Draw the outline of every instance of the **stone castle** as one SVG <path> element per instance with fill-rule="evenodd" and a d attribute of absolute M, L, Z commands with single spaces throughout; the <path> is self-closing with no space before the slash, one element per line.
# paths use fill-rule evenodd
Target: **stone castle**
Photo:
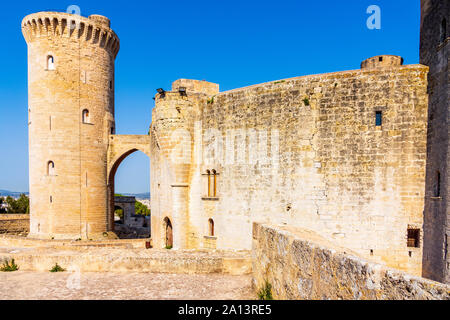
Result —
<path fill-rule="evenodd" d="M 140 150 L 149 156 L 151 171 L 151 236 L 154 247 L 226 249 L 249 249 L 252 244 L 252 222 L 271 223 L 307 229 L 364 257 L 397 269 L 443 282 L 450 282 L 448 244 L 450 229 L 447 182 L 448 144 L 448 55 L 449 51 L 448 20 L 450 9 L 448 1 L 422 0 L 420 65 L 403 65 L 402 57 L 386 55 L 378 56 L 362 61 L 361 69 L 280 80 L 224 92 L 219 92 L 219 85 L 204 81 L 181 79 L 174 82 L 170 91 L 158 89 L 148 135 L 116 135 L 114 115 L 114 62 L 119 50 L 119 40 L 106 17 L 95 15 L 86 18 L 65 13 L 43 12 L 29 15 L 22 21 L 22 30 L 28 45 L 29 85 L 29 146 L 31 213 L 30 237 L 52 239 L 101 239 L 114 237 L 114 176 L 119 165 L 131 153 Z"/>

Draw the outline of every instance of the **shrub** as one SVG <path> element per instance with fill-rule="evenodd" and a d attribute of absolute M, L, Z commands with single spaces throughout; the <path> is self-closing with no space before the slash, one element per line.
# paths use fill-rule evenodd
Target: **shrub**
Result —
<path fill-rule="evenodd" d="M 58 263 L 56 263 L 54 267 L 49 271 L 52 272 L 63 272 L 67 270 L 58 265 Z"/>
<path fill-rule="evenodd" d="M 166 249 L 171 249 L 174 247 L 172 246 L 167 245 L 165 248 Z"/>
<path fill-rule="evenodd" d="M 310 104 L 309 97 L 308 99 L 307 97 L 303 99 L 304 104 L 306 105 L 304 106 L 309 106 Z"/>
<path fill-rule="evenodd" d="M 5 272 L 11 272 L 19 270 L 19 267 L 15 264 L 15 260 L 13 258 L 10 263 L 8 260 L 5 260 L 3 264 L 0 268 L 0 271 Z"/>
<path fill-rule="evenodd" d="M 273 300 L 272 291 L 272 286 L 266 279 L 264 285 L 258 292 L 258 296 L 259 300 Z"/>

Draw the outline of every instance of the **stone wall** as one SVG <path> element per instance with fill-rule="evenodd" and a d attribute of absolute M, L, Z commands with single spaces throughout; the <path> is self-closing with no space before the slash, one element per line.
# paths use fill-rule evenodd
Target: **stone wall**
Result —
<path fill-rule="evenodd" d="M 28 214 L 0 214 L 0 234 L 26 235 L 29 233 L 30 217 Z"/>
<path fill-rule="evenodd" d="M 276 226 L 268 226 L 255 223 L 253 227 L 253 286 L 257 290 L 263 287 L 266 281 L 272 285 L 272 292 L 275 299 L 330 299 L 334 300 L 345 299 L 377 300 L 381 299 L 398 300 L 405 299 L 410 300 L 429 299 L 450 300 L 450 286 L 413 276 L 378 264 L 372 261 L 360 258 L 351 251 L 339 247 L 313 232 L 302 229 Z"/>
<path fill-rule="evenodd" d="M 449 186 L 450 170 L 448 165 L 450 161 L 449 144 L 449 115 L 450 101 L 449 86 L 450 30 L 450 1 L 432 0 L 422 0 L 421 38 L 420 55 L 421 63 L 429 66 L 429 105 L 428 109 L 429 119 L 427 151 L 426 200 L 424 215 L 424 242 L 423 275 L 434 280 L 450 283 L 450 212 L 449 207 L 450 191 Z M 447 34 L 443 36 L 442 25 L 445 18 L 447 23 Z"/>
<path fill-rule="evenodd" d="M 251 222 L 283 223 L 316 231 L 324 237 L 356 252 L 361 255 L 417 275 L 421 274 L 422 242 L 416 247 L 407 247 L 407 229 L 418 229 L 422 238 L 425 179 L 427 116 L 427 67 L 419 65 L 402 66 L 400 57 L 395 63 L 377 66 L 374 61 L 369 69 L 339 72 L 280 80 L 219 93 L 212 97 L 198 110 L 197 125 L 194 129 L 193 164 L 190 169 L 188 227 L 189 246 L 202 247 L 203 238 L 208 232 L 208 219 L 214 219 L 217 248 L 251 248 Z M 214 198 L 207 195 L 207 170 L 217 170 L 217 193 Z M 376 126 L 376 111 L 382 112 L 382 126 Z M 158 190 L 152 190 L 155 200 L 159 195 Z M 214 148 L 222 144 L 224 152 Z"/>

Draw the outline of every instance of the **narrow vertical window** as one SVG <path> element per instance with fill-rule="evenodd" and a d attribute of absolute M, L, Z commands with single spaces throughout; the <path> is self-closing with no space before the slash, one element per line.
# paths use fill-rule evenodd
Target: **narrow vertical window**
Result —
<path fill-rule="evenodd" d="M 210 197 L 211 195 L 211 174 L 210 170 L 208 170 L 206 171 L 207 177 L 207 196 Z"/>
<path fill-rule="evenodd" d="M 209 219 L 208 222 L 209 232 L 209 236 L 214 236 L 214 223 L 213 219 Z"/>
<path fill-rule="evenodd" d="M 115 128 L 113 127 L 111 127 L 110 132 L 112 134 L 114 134 L 115 130 Z"/>
<path fill-rule="evenodd" d="M 440 35 L 440 43 L 446 42 L 445 41 L 447 37 L 447 22 L 445 18 L 444 18 L 441 24 Z"/>
<path fill-rule="evenodd" d="M 53 161 L 49 161 L 47 164 L 47 175 L 51 175 L 50 176 L 55 174 L 55 166 Z"/>
<path fill-rule="evenodd" d="M 376 111 L 375 118 L 376 126 L 382 126 L 382 111 Z"/>
<path fill-rule="evenodd" d="M 216 170 L 212 170 L 213 180 L 212 196 L 215 197 L 217 196 L 217 174 Z"/>
<path fill-rule="evenodd" d="M 52 57 L 51 55 L 47 57 L 47 70 L 55 70 L 54 60 L 53 55 Z"/>
<path fill-rule="evenodd" d="M 85 123 L 90 123 L 90 117 L 89 110 L 85 109 L 82 112 L 82 122 Z"/>
<path fill-rule="evenodd" d="M 436 176 L 435 194 L 435 197 L 440 197 L 441 195 L 441 175 L 439 171 L 437 171 Z"/>
<path fill-rule="evenodd" d="M 54 202 L 51 200 L 53 200 L 52 197 L 51 195 L 49 201 L 50 199 L 50 203 Z"/>
<path fill-rule="evenodd" d="M 52 128 L 52 118 L 53 117 L 49 116 L 49 129 L 51 132 Z"/>

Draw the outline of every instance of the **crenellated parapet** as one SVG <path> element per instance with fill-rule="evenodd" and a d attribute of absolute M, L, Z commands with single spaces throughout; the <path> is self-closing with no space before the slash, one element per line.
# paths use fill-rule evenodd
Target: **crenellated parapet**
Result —
<path fill-rule="evenodd" d="M 110 22 L 108 18 L 98 15 L 92 15 L 88 18 L 73 14 L 56 12 L 38 12 L 40 13 L 31 14 L 25 17 L 22 21 L 22 31 L 27 43 L 33 42 L 37 39 L 44 37 L 56 36 L 74 39 L 81 41 L 85 41 L 95 46 L 98 46 L 110 52 L 115 59 L 120 48 L 120 42 L 118 37 L 110 27 Z"/>

